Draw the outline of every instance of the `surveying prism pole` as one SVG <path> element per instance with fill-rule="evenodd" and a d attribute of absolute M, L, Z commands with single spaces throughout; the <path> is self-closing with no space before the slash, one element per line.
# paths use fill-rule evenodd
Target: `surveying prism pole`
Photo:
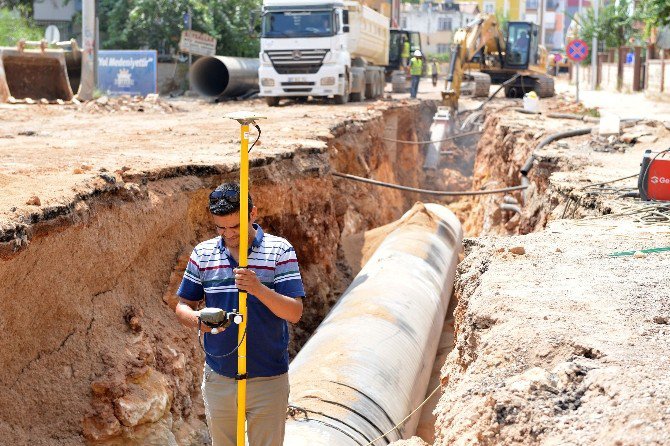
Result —
<path fill-rule="evenodd" d="M 249 124 L 255 124 L 256 120 L 265 118 L 250 112 L 227 113 L 226 118 L 237 120 L 241 127 L 240 136 L 241 140 L 240 177 L 240 231 L 239 254 L 239 267 L 245 269 L 248 265 L 248 255 L 249 211 L 248 207 L 249 167 L 248 157 L 249 151 Z M 237 441 L 237 446 L 245 446 L 247 363 L 247 311 L 247 293 L 239 290 L 239 312 L 243 318 L 238 327 L 238 363 L 236 379 L 237 383 L 237 427 L 236 431 Z"/>

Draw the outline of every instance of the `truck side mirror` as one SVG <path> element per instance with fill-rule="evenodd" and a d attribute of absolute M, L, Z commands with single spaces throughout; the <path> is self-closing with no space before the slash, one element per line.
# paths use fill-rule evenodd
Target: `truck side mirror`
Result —
<path fill-rule="evenodd" d="M 343 13 L 343 31 L 344 33 L 348 33 L 350 31 L 349 24 L 349 12 L 348 10 L 344 10 Z"/>
<path fill-rule="evenodd" d="M 248 35 L 253 38 L 257 38 L 256 25 L 260 17 L 261 17 L 261 11 L 259 10 L 253 10 L 249 12 L 248 33 Z"/>

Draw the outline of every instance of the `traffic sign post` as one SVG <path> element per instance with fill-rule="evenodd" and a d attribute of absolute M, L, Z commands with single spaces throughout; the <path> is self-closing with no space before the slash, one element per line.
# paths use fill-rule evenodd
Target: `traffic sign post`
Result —
<path fill-rule="evenodd" d="M 579 39 L 575 39 L 568 43 L 566 51 L 567 57 L 571 60 L 576 63 L 576 102 L 579 102 L 579 97 L 580 63 L 588 57 L 589 50 L 588 46 L 585 41 Z"/>

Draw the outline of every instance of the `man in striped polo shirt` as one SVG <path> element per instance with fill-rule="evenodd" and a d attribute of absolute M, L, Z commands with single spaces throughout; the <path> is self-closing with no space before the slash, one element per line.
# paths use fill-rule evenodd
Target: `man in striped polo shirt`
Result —
<path fill-rule="evenodd" d="M 250 446 L 279 446 L 283 444 L 286 408 L 288 403 L 288 322 L 297 323 L 302 315 L 304 291 L 295 251 L 287 240 L 264 232 L 255 222 L 258 212 L 249 196 L 249 234 L 248 268 L 238 268 L 240 232 L 240 190 L 238 183 L 225 183 L 210 193 L 209 208 L 219 237 L 197 244 L 191 255 L 178 294 L 180 300 L 176 308 L 177 317 L 184 326 L 198 328 L 199 305 L 204 298 L 206 307 L 220 308 L 226 311 L 239 310 L 238 289 L 248 293 L 247 357 L 247 432 Z M 214 335 L 203 325 L 206 360 L 202 389 L 208 425 L 214 446 L 236 446 L 236 410 L 238 326 L 232 323 L 226 330 Z"/>

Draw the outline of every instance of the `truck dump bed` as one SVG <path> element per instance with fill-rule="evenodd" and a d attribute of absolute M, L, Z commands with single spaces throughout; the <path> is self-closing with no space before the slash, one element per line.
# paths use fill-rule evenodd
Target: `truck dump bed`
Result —
<path fill-rule="evenodd" d="M 374 65 L 383 66 L 388 64 L 390 37 L 390 22 L 389 18 L 358 2 L 354 1 L 347 1 L 344 6 L 349 12 L 349 22 L 350 30 L 348 36 L 348 48 L 352 58 L 359 57 Z"/>

